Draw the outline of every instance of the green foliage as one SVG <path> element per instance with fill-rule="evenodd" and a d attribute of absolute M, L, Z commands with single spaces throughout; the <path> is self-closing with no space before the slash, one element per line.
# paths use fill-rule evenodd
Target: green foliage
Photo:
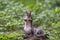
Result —
<path fill-rule="evenodd" d="M 31 10 L 32 12 L 33 23 L 34 27 L 38 27 L 41 28 L 42 27 L 43 28 L 45 32 L 49 34 L 49 40 L 60 40 L 60 0 L 37 0 L 39 1 L 35 0 L 0 0 L 0 40 L 23 40 L 21 36 L 23 34 L 21 33 L 22 32 L 18 33 L 15 32 L 9 33 L 8 34 L 4 32 L 8 32 L 19 30 L 23 30 L 24 25 L 24 21 L 23 21 L 26 9 L 27 10 Z"/>
<path fill-rule="evenodd" d="M 23 40 L 22 35 L 22 33 L 13 32 L 11 33 L 4 33 L 4 36 L 2 33 L 0 36 L 0 40 Z"/>

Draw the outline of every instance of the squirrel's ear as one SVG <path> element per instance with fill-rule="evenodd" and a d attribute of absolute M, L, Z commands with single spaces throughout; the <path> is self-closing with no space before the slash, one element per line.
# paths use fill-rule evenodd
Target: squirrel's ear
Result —
<path fill-rule="evenodd" d="M 26 14 L 29 18 L 31 15 L 31 11 L 26 11 Z"/>

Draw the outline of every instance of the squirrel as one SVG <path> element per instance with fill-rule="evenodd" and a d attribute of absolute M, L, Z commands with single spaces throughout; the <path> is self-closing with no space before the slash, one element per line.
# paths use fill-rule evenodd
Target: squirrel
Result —
<path fill-rule="evenodd" d="M 32 12 L 28 11 L 27 10 L 26 15 L 24 19 L 25 23 L 24 30 L 25 34 L 29 34 L 27 35 L 33 34 L 33 32 L 32 21 L 31 13 Z"/>
<path fill-rule="evenodd" d="M 36 38 L 43 37 L 45 40 L 45 35 L 43 30 L 38 28 L 34 28 L 32 24 L 32 22 L 31 11 L 27 11 L 26 14 L 25 19 L 24 17 L 25 24 L 24 29 L 24 33 L 28 35 L 25 36 L 29 35 L 27 36 L 35 36 Z"/>

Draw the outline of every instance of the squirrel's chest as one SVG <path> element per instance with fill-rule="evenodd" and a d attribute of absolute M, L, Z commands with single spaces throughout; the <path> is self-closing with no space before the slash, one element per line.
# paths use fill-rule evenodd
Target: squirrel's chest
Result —
<path fill-rule="evenodd" d="M 25 25 L 24 30 L 26 32 L 30 32 L 32 28 L 30 27 L 26 27 Z"/>

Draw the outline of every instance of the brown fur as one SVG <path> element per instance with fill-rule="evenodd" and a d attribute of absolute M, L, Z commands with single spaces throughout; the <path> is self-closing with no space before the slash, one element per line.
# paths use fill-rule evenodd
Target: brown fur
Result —
<path fill-rule="evenodd" d="M 24 32 L 25 32 L 26 38 L 23 40 L 46 40 L 46 38 L 43 30 L 42 30 L 38 28 L 34 28 L 32 25 L 32 21 L 31 12 L 29 11 L 30 12 L 25 12 L 27 13 L 24 19 L 25 23 Z"/>

